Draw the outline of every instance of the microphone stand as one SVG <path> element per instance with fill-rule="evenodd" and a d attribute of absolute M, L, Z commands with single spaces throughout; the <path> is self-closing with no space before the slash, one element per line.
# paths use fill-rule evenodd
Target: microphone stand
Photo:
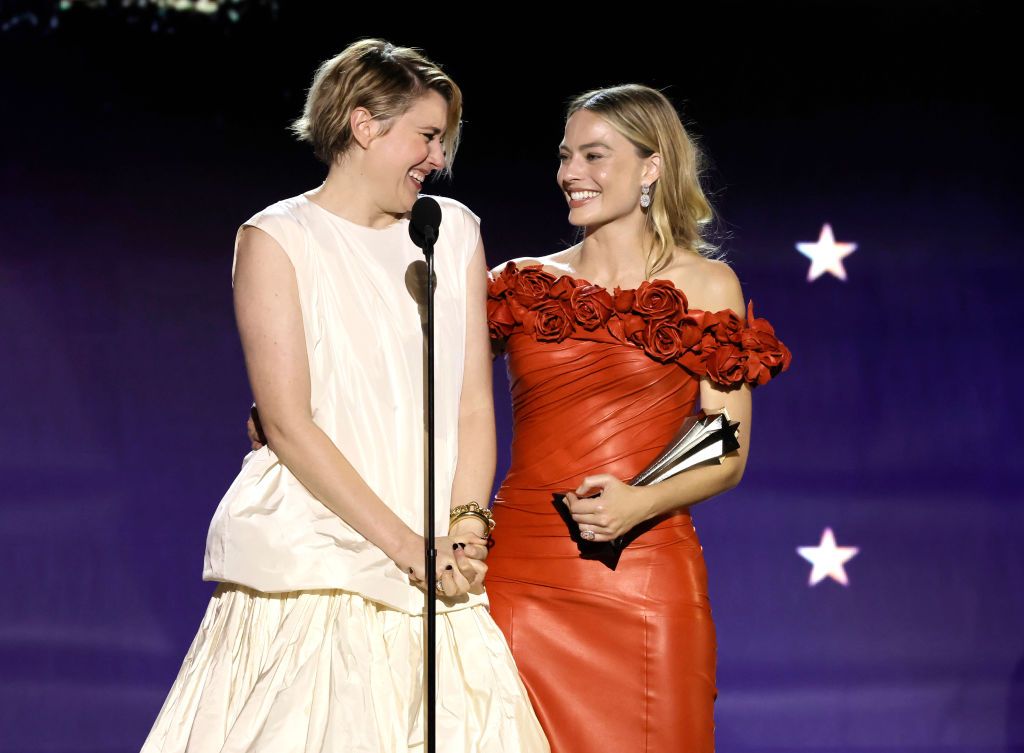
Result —
<path fill-rule="evenodd" d="M 427 481 L 427 501 L 425 507 L 425 514 L 426 610 L 426 643 L 425 660 L 426 682 L 426 753 L 435 753 L 436 733 L 436 574 L 437 552 L 435 538 L 435 473 L 434 352 L 434 245 L 436 239 L 436 230 L 428 224 L 424 229 L 423 251 L 426 258 L 426 282 L 427 354 L 426 358 L 428 462 Z"/>
<path fill-rule="evenodd" d="M 442 211 L 435 199 L 421 195 L 412 208 L 409 230 L 413 242 L 422 249 L 426 260 L 426 361 L 425 365 L 427 428 L 427 497 L 425 505 L 424 535 L 426 620 L 424 661 L 426 718 L 425 723 L 425 753 L 434 753 L 436 745 L 436 639 L 437 558 L 435 522 L 435 397 L 434 352 L 435 335 L 434 316 L 434 249 L 442 219 Z"/>

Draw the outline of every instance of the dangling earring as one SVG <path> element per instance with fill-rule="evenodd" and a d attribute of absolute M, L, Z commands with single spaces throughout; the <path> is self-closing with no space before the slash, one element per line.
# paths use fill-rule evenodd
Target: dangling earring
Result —
<path fill-rule="evenodd" d="M 642 208 L 647 208 L 651 205 L 650 185 L 645 183 L 641 185 L 641 191 L 640 204 Z"/>

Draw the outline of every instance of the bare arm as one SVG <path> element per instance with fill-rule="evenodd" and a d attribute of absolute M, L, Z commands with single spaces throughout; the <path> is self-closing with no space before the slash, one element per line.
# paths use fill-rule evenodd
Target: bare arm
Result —
<path fill-rule="evenodd" d="M 726 456 L 720 465 L 706 466 L 689 470 L 665 481 L 646 487 L 649 511 L 644 519 L 659 515 L 677 508 L 690 506 L 733 488 L 740 482 L 745 468 L 749 447 L 751 416 L 751 395 L 749 385 L 745 384 L 731 391 L 723 391 L 705 379 L 700 385 L 701 405 L 705 408 L 726 408 L 731 419 L 740 422 L 740 449 Z"/>
<path fill-rule="evenodd" d="M 482 240 L 477 246 L 467 270 L 467 301 L 465 365 L 459 415 L 458 461 L 453 486 L 451 507 L 474 501 L 486 508 L 491 492 L 496 465 L 496 443 L 492 380 L 491 351 L 486 311 L 487 289 L 487 270 Z M 451 533 L 485 533 L 483 523 L 473 519 L 463 519 Z M 486 554 L 473 549 L 468 554 Z"/>
<path fill-rule="evenodd" d="M 382 502 L 324 432 L 312 421 L 309 371 L 296 278 L 290 260 L 275 240 L 257 228 L 245 227 L 239 240 L 234 282 L 235 311 L 250 382 L 268 443 L 281 461 L 315 497 L 394 561 L 403 570 L 423 579 L 423 540 Z"/>

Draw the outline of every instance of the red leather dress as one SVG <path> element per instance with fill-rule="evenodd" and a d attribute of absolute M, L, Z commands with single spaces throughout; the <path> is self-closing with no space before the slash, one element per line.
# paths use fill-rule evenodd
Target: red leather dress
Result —
<path fill-rule="evenodd" d="M 585 476 L 606 472 L 628 481 L 658 455 L 696 405 L 700 377 L 724 384 L 763 383 L 789 366 L 790 355 L 764 319 L 741 321 L 731 310 L 712 314 L 688 309 L 684 294 L 668 281 L 643 282 L 638 289 L 611 291 L 567 276 L 555 277 L 537 265 L 520 269 L 510 262 L 490 284 L 488 311 L 492 337 L 506 348 L 515 422 L 511 466 L 497 496 L 494 512 L 496 523 L 487 579 L 492 614 L 506 637 L 554 753 L 606 751 L 700 753 L 713 750 L 716 644 L 701 546 L 688 511 L 683 510 L 654 521 L 623 550 L 613 570 L 606 545 L 589 545 L 573 536 L 552 495 L 576 488 Z"/>

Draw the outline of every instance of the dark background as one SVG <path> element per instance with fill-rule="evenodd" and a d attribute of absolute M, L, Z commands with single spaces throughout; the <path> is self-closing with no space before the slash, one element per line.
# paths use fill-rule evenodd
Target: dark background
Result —
<path fill-rule="evenodd" d="M 230 305 L 231 245 L 236 227 L 263 206 L 317 186 L 325 171 L 287 132 L 317 64 L 363 35 L 421 47 L 455 77 L 466 95 L 464 140 L 452 179 L 426 189 L 460 199 L 481 216 L 490 262 L 555 251 L 575 238 L 554 180 L 565 101 L 580 90 L 635 80 L 665 89 L 712 158 L 707 182 L 722 218 L 717 235 L 746 290 L 795 354 L 791 372 L 756 393 L 751 459 L 741 487 L 695 510 L 708 564 L 719 643 L 717 739 L 719 751 L 1024 751 L 1024 515 L 1021 511 L 1018 288 L 1021 274 L 1015 68 L 1020 43 L 996 6 L 959 3 L 737 3 L 550 6 L 543 13 L 502 6 L 362 6 L 367 18 L 310 4 L 238 2 L 206 14 L 77 2 L 59 5 L 0 3 L 0 528 L 0 570 L 9 577 L 0 605 L 0 751 L 137 751 L 180 665 L 213 588 L 199 579 L 209 518 L 247 450 L 243 424 L 250 399 Z M 793 244 L 816 239 L 824 222 L 859 249 L 845 261 L 848 279 L 806 280 L 809 263 Z M 817 544 L 825 527 L 860 553 L 847 564 L 848 588 L 830 580 L 808 587 L 809 565 L 794 549 Z M 508 403 L 501 362 L 496 364 L 502 470 L 507 463 Z"/>

